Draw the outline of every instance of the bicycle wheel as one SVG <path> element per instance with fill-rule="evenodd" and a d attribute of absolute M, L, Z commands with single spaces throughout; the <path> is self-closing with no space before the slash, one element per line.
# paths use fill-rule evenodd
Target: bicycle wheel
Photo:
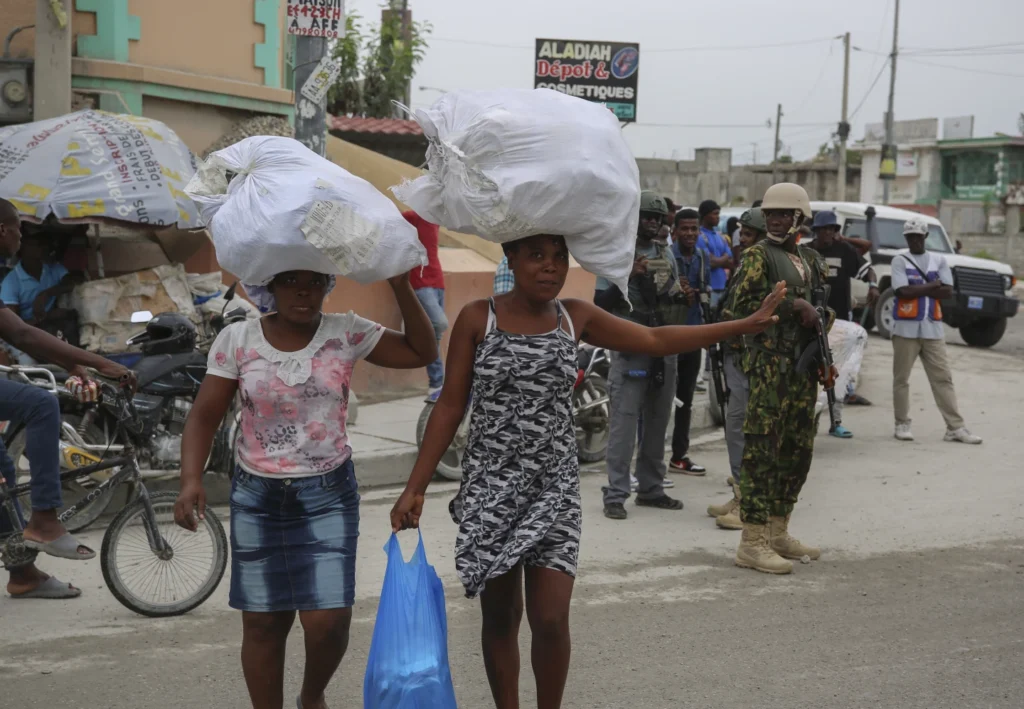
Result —
<path fill-rule="evenodd" d="M 108 528 L 102 544 L 100 562 L 105 582 L 116 599 L 129 609 L 146 616 L 163 617 L 184 614 L 202 604 L 218 586 L 225 571 L 228 553 L 227 540 L 223 526 L 211 508 L 207 508 L 196 532 L 192 533 L 175 525 L 173 511 L 177 493 L 165 491 L 149 493 L 154 514 L 155 530 L 169 545 L 170 553 L 156 554 L 151 549 L 146 531 L 147 515 L 143 500 L 137 499 L 119 512 Z"/>
<path fill-rule="evenodd" d="M 96 521 L 108 508 L 114 497 L 114 488 L 110 488 L 86 506 L 80 508 L 75 515 L 63 524 L 71 534 L 84 530 Z M 71 504 L 83 499 L 98 486 L 98 481 L 87 475 L 77 479 L 67 480 L 62 483 L 62 491 L 66 501 L 57 514 L 63 513 Z M 19 484 L 29 482 L 30 477 L 25 451 L 26 430 L 22 429 L 9 444 L 8 453 L 15 466 Z M 31 505 L 30 492 L 17 496 L 27 523 L 31 515 Z M 84 438 L 91 443 L 103 443 L 103 435 L 96 426 L 90 426 Z M 63 417 L 74 426 L 78 425 L 79 419 L 71 414 Z"/>

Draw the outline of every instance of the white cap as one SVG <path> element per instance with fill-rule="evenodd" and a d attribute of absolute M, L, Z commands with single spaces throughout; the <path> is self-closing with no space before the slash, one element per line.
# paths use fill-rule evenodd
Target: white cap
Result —
<path fill-rule="evenodd" d="M 904 222 L 903 233 L 904 237 L 909 234 L 916 234 L 927 235 L 929 231 L 928 223 L 921 217 L 913 217 Z"/>

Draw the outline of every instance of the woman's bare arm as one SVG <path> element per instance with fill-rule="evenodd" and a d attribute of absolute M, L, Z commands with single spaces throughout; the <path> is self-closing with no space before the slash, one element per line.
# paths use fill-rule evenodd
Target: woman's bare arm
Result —
<path fill-rule="evenodd" d="M 610 314 L 585 301 L 572 299 L 564 301 L 573 319 L 576 329 L 582 333 L 581 339 L 589 344 L 620 352 L 627 352 L 662 357 L 705 348 L 712 344 L 740 335 L 759 333 L 778 320 L 773 313 L 785 296 L 784 283 L 778 283 L 774 290 L 764 301 L 760 309 L 748 318 L 715 324 L 694 326 L 668 326 L 649 328 Z"/>
<path fill-rule="evenodd" d="M 387 329 L 371 353 L 366 358 L 368 362 L 378 366 L 396 369 L 413 369 L 425 366 L 437 358 L 437 342 L 433 326 L 409 282 L 408 273 L 389 280 L 399 306 L 404 325 L 404 333 Z"/>
<path fill-rule="evenodd" d="M 464 307 L 452 329 L 446 365 L 444 386 L 427 423 L 418 457 L 404 491 L 392 510 L 392 528 L 396 530 L 417 526 L 422 509 L 423 497 L 441 459 L 451 443 L 466 412 L 471 390 L 476 347 L 482 338 L 487 318 L 488 301 L 483 300 L 473 302 Z"/>

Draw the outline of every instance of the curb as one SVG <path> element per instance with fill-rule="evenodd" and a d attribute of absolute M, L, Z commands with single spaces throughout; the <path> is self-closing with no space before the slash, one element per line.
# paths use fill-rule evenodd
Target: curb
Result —
<path fill-rule="evenodd" d="M 418 450 L 417 446 L 405 446 L 382 451 L 355 452 L 353 459 L 361 490 L 404 484 L 417 458 Z M 231 481 L 227 476 L 217 473 L 204 475 L 204 485 L 207 495 L 207 505 L 226 505 L 230 499 Z M 697 394 L 704 398 L 703 405 L 695 406 L 691 420 L 691 430 L 695 438 L 715 428 L 706 394 Z M 179 488 L 178 479 L 147 481 L 146 486 L 150 492 L 164 490 L 177 492 Z M 126 490 L 123 486 L 118 491 L 109 508 L 114 514 L 124 506 Z M 668 449 L 672 436 L 671 421 L 665 441 Z"/>

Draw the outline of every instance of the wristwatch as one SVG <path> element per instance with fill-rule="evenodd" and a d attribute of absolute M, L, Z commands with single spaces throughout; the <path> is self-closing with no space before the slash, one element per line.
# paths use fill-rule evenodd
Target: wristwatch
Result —
<path fill-rule="evenodd" d="M 868 288 L 870 289 L 873 288 L 877 289 L 878 288 L 878 284 L 873 282 L 869 282 L 868 284 Z"/>

